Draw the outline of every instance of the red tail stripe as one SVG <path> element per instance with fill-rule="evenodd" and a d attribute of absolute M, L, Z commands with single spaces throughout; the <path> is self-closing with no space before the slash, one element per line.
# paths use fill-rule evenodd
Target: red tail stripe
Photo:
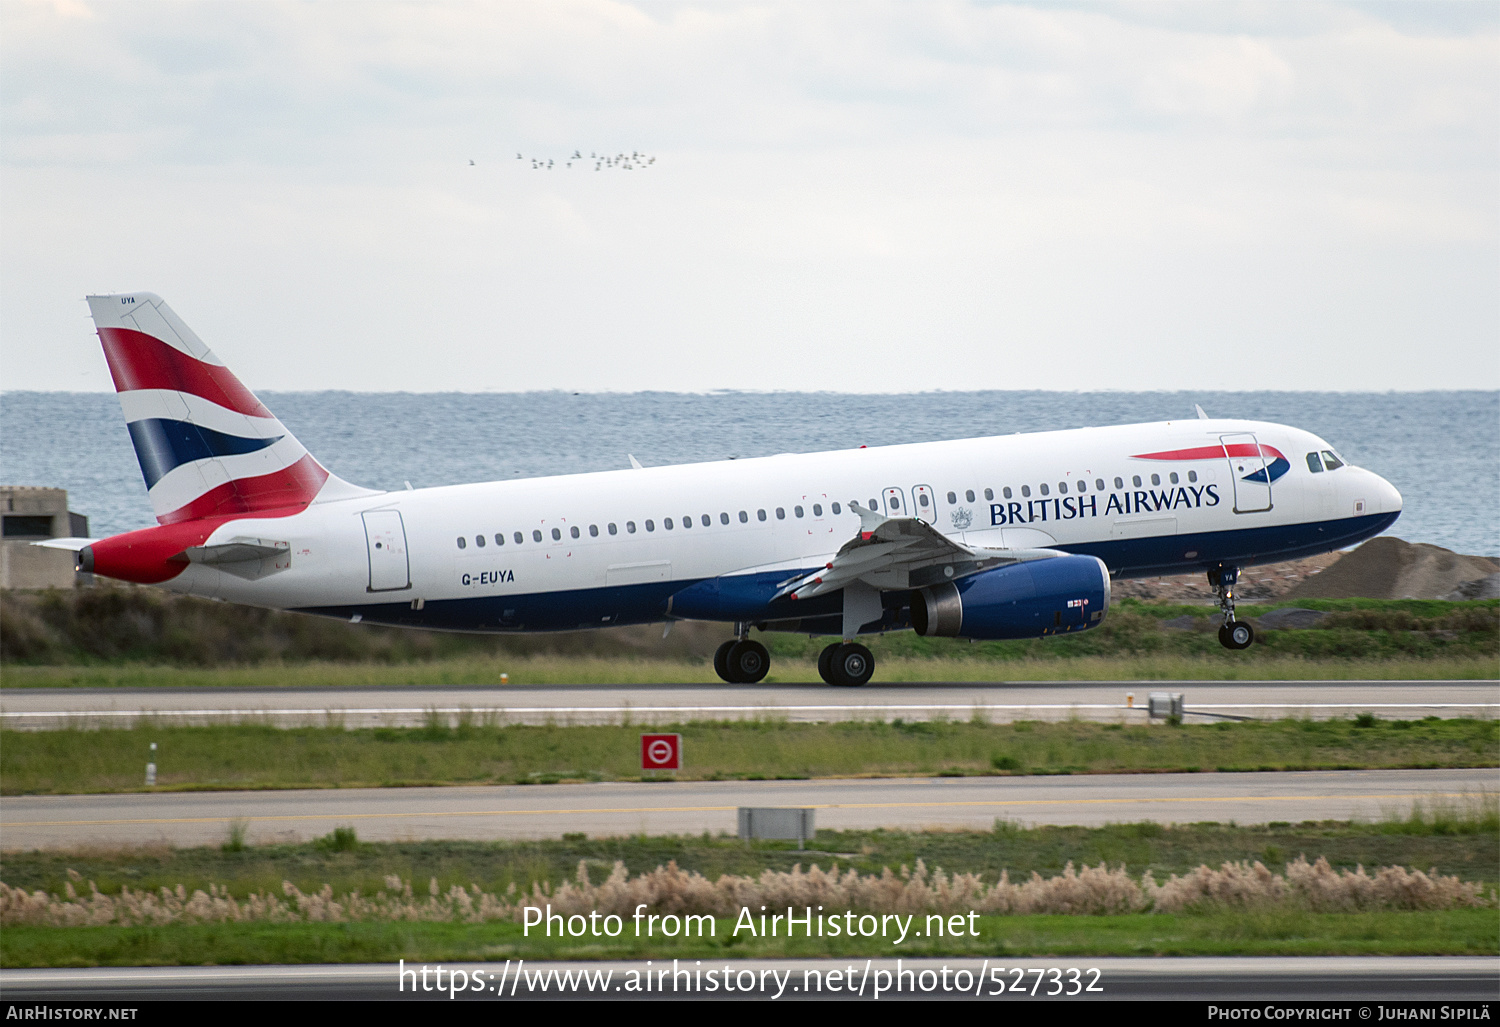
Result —
<path fill-rule="evenodd" d="M 89 547 L 93 560 L 94 572 L 109 577 L 142 584 L 155 584 L 170 580 L 180 574 L 189 564 L 179 556 L 185 549 L 203 544 L 218 527 L 234 517 L 229 515 L 132 531 L 95 542 Z M 257 511 L 257 516 L 268 517 L 288 516 L 300 512 L 303 506 L 293 508 Z"/>
<path fill-rule="evenodd" d="M 1258 452 L 1255 444 L 1240 443 L 1226 446 L 1211 446 L 1180 450 L 1133 455 L 1134 459 L 1175 460 L 1202 460 L 1219 458 L 1226 455 L 1226 449 L 1229 456 L 1269 456 L 1275 458 L 1284 458 L 1283 454 L 1273 447 L 1261 443 Z"/>
<path fill-rule="evenodd" d="M 122 392 L 143 389 L 160 389 L 186 392 L 246 415 L 269 418 L 271 414 L 258 400 L 227 368 L 208 364 L 187 355 L 152 336 L 133 329 L 106 327 L 98 330 L 117 391 Z"/>
<path fill-rule="evenodd" d="M 251 513 L 267 516 L 285 516 L 302 509 L 314 499 L 328 477 L 328 472 L 308 454 L 282 470 L 259 476 L 240 478 L 217 486 L 180 508 L 158 516 L 159 523 L 166 525 L 212 517 L 241 515 Z M 274 514 L 264 513 L 271 510 L 282 511 Z"/>

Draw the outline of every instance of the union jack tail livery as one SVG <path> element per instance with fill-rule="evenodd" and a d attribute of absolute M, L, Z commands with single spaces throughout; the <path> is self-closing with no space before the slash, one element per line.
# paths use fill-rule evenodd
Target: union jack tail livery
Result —
<path fill-rule="evenodd" d="M 87 297 L 157 519 L 163 525 L 225 515 L 294 513 L 320 498 L 345 498 L 364 492 L 330 474 L 205 345 L 159 296 L 149 293 Z"/>

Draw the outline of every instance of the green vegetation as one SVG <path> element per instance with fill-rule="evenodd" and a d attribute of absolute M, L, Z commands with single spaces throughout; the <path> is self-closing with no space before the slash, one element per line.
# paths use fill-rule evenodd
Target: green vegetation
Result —
<path fill-rule="evenodd" d="M 878 939 L 735 939 L 721 920 L 714 939 L 636 939 L 630 930 L 617 939 L 523 937 L 521 926 L 503 921 L 480 924 L 417 922 L 179 924 L 157 927 L 8 927 L 0 938 L 0 965 L 7 968 L 44 966 L 362 963 L 490 961 L 498 959 L 721 958 L 828 955 L 871 956 L 970 955 L 978 957 L 1041 955 L 1067 956 L 1348 955 L 1469 955 L 1497 953 L 1494 910 L 1465 910 L 1343 914 L 1283 911 L 1185 914 L 986 916 L 978 920 L 980 938 L 910 939 L 898 948 Z"/>
<path fill-rule="evenodd" d="M 675 724 L 691 757 L 682 778 L 707 780 L 907 775 L 1051 774 L 1150 771 L 1338 769 L 1500 766 L 1500 721 L 1469 719 L 1235 722 L 1194 725 L 1108 724 L 1082 721 L 987 724 L 977 716 L 967 721 L 792 723 L 775 719 Z M 216 789 L 391 786 L 457 783 L 539 783 L 639 779 L 639 729 L 631 726 L 502 726 L 463 716 L 455 727 L 432 715 L 425 727 L 345 730 L 337 725 L 283 729 L 253 724 L 194 727 L 155 726 L 0 733 L 0 793 L 10 794 L 140 791 L 143 755 L 155 741 L 158 789 Z"/>
<path fill-rule="evenodd" d="M 714 624 L 680 624 L 665 641 L 654 626 L 536 635 L 481 636 L 409 630 L 231 606 L 144 588 L 108 586 L 64 592 L 0 593 L 0 657 L 7 687 L 88 685 L 345 685 L 494 683 L 502 670 L 518 683 L 699 681 L 713 678 L 707 661 L 730 630 Z M 1158 678 L 1482 678 L 1500 675 L 1500 601 L 1312 600 L 1240 607 L 1251 620 L 1283 605 L 1330 612 L 1317 627 L 1303 630 L 1264 629 L 1250 653 L 1227 652 L 1218 644 L 1211 607 L 1144 603 L 1127 599 L 1116 604 L 1100 628 L 1073 636 L 1024 641 L 970 643 L 900 632 L 868 640 L 880 661 L 882 680 L 978 680 Z M 773 681 L 815 681 L 815 657 L 827 640 L 771 632 L 760 636 L 775 658 Z"/>

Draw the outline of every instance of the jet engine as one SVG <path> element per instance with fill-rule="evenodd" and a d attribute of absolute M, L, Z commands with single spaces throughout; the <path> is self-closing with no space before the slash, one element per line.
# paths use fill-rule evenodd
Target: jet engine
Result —
<path fill-rule="evenodd" d="M 1031 638 L 1084 630 L 1102 623 L 1110 600 L 1110 575 L 1104 563 L 1094 556 L 1073 555 L 1016 563 L 912 592 L 910 621 L 918 634 L 925 636 L 962 637 L 983 640 Z"/>

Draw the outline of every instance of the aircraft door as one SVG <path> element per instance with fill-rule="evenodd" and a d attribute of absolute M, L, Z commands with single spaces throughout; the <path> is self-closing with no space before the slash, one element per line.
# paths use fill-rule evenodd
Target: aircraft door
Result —
<path fill-rule="evenodd" d="M 929 485 L 914 485 L 912 491 L 914 506 L 913 515 L 918 519 L 929 524 L 935 524 L 937 519 L 936 497 Z"/>
<path fill-rule="evenodd" d="M 883 490 L 883 498 L 886 516 L 891 517 L 907 517 L 913 515 L 906 507 L 904 492 L 901 488 L 889 487 Z"/>
<path fill-rule="evenodd" d="M 1269 471 L 1263 450 L 1253 433 L 1222 435 L 1221 440 L 1229 464 L 1234 491 L 1234 512 L 1238 514 L 1268 511 L 1273 507 Z"/>
<path fill-rule="evenodd" d="M 408 555 L 403 520 L 398 510 L 369 511 L 362 515 L 365 529 L 369 567 L 369 584 L 366 590 L 371 592 L 400 590 L 410 588 Z"/>

